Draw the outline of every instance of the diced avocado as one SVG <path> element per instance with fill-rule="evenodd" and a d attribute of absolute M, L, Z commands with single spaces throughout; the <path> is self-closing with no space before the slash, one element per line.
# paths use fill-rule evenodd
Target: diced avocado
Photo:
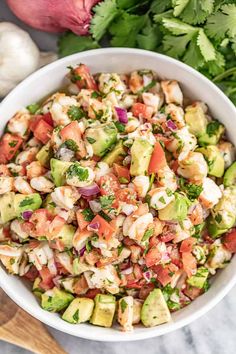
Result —
<path fill-rule="evenodd" d="M 119 160 L 122 156 L 126 156 L 126 152 L 123 145 L 123 142 L 120 140 L 114 147 L 110 152 L 108 152 L 102 160 L 102 161 L 107 163 L 110 167 L 114 164 L 112 163 L 119 161 Z"/>
<path fill-rule="evenodd" d="M 167 322 L 170 321 L 171 317 L 168 307 L 162 292 L 160 289 L 155 289 L 151 292 L 150 292 L 143 304 L 141 312 L 141 320 L 145 327 L 153 327 Z"/>
<path fill-rule="evenodd" d="M 86 298 L 75 298 L 70 304 L 66 310 L 63 314 L 62 319 L 70 323 L 76 324 L 77 323 L 82 323 L 88 321 L 89 321 L 93 311 L 94 306 L 94 302 L 92 299 Z"/>
<path fill-rule="evenodd" d="M 95 155 L 101 157 L 105 155 L 110 149 L 112 145 L 116 143 L 117 139 L 117 129 L 114 123 L 112 122 L 102 124 L 98 125 L 87 128 L 84 135 L 86 140 L 90 143 L 93 149 L 94 156 Z"/>
<path fill-rule="evenodd" d="M 236 218 L 236 187 L 230 187 L 224 188 L 223 195 L 219 201 L 214 207 L 211 211 L 211 215 L 208 219 L 207 227 L 209 232 L 212 237 L 217 237 L 228 230 L 234 225 Z"/>
<path fill-rule="evenodd" d="M 165 221 L 181 221 L 185 219 L 186 219 L 188 212 L 189 206 L 190 208 L 191 203 L 188 198 L 183 195 L 179 193 L 175 193 L 175 199 L 164 208 L 160 210 L 159 209 L 158 216 L 159 214 L 159 219 Z"/>
<path fill-rule="evenodd" d="M 54 287 L 54 288 L 47 291 L 41 296 L 41 304 L 42 308 L 48 311 L 53 312 L 58 312 L 66 308 L 74 298 L 74 296 L 73 295 L 62 290 L 57 289 L 59 288 Z"/>
<path fill-rule="evenodd" d="M 212 145 L 216 145 L 219 141 L 225 130 L 225 127 L 217 121 L 213 121 L 209 122 L 206 128 L 206 132 L 205 132 L 198 137 L 198 142 L 200 146 Z"/>
<path fill-rule="evenodd" d="M 234 185 L 236 185 L 236 162 L 234 162 L 226 171 L 224 175 L 223 182 L 224 186 L 227 187 Z"/>
<path fill-rule="evenodd" d="M 36 156 L 36 158 L 40 163 L 43 166 L 48 168 L 50 165 L 50 160 L 53 154 L 52 152 L 52 148 L 50 146 L 50 142 L 47 143 L 47 144 L 42 147 L 39 151 Z"/>
<path fill-rule="evenodd" d="M 71 162 L 63 161 L 53 158 L 50 161 L 51 173 L 53 180 L 56 186 L 57 187 L 62 186 L 65 184 L 66 178 L 66 173 L 67 169 L 71 166 L 72 163 Z"/>
<path fill-rule="evenodd" d="M 209 274 L 209 270 L 207 268 L 203 267 L 199 267 L 197 270 L 196 274 L 191 276 L 191 277 L 187 279 L 187 283 L 192 286 L 195 287 L 202 289 L 203 288 Z"/>
<path fill-rule="evenodd" d="M 222 177 L 224 173 L 224 159 L 221 154 L 217 146 L 212 145 L 208 145 L 208 146 L 200 148 L 199 147 L 196 151 L 200 152 L 203 154 L 206 161 L 208 165 L 208 174 L 216 177 Z"/>
<path fill-rule="evenodd" d="M 41 286 L 40 285 L 41 281 L 42 281 L 40 277 L 37 277 L 34 281 L 33 285 L 33 289 L 32 290 L 35 296 L 36 296 L 41 299 L 41 297 L 43 293 L 43 289 L 39 287 Z"/>
<path fill-rule="evenodd" d="M 14 203 L 15 193 L 13 192 L 9 192 L 4 194 L 0 197 L 0 221 L 1 223 L 5 223 L 15 218 L 16 216 L 15 210 L 14 207 Z"/>
<path fill-rule="evenodd" d="M 207 126 L 207 122 L 208 122 L 204 112 L 203 109 L 200 104 L 190 106 L 186 107 L 185 120 L 189 128 L 190 133 L 195 134 L 193 135 L 198 136 L 205 132 Z"/>
<path fill-rule="evenodd" d="M 65 249 L 71 249 L 73 246 L 72 242 L 74 234 L 75 234 L 76 229 L 73 225 L 69 224 L 65 224 L 60 231 L 56 236 L 56 239 L 59 239 L 64 246 Z"/>
<path fill-rule="evenodd" d="M 32 193 L 32 194 L 25 195 L 21 194 L 16 194 L 14 198 L 14 207 L 16 216 L 20 216 L 23 211 L 30 210 L 34 211 L 35 210 L 39 209 L 42 203 L 42 200 L 40 194 L 36 193 Z"/>
<path fill-rule="evenodd" d="M 149 164 L 153 150 L 153 145 L 149 144 L 151 143 L 146 140 L 141 138 L 136 138 L 131 148 L 131 162 L 130 173 L 132 176 L 145 175 L 146 172 L 147 174 Z"/>
<path fill-rule="evenodd" d="M 112 326 L 113 318 L 115 313 L 116 307 L 116 300 L 114 296 L 110 295 L 97 294 L 95 298 L 95 307 L 91 318 L 90 321 L 92 324 L 104 327 L 110 327 Z"/>

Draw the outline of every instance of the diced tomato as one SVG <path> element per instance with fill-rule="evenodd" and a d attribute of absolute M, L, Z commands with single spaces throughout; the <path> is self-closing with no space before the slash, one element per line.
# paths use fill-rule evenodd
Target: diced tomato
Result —
<path fill-rule="evenodd" d="M 159 240 L 166 243 L 169 242 L 175 238 L 176 236 L 175 234 L 170 232 L 165 232 L 167 233 L 164 233 L 159 236 Z"/>
<path fill-rule="evenodd" d="M 84 219 L 84 217 L 83 213 L 79 210 L 77 210 L 76 215 L 78 226 L 80 230 L 84 230 L 88 225 L 90 223 Z"/>
<path fill-rule="evenodd" d="M 180 252 L 192 252 L 193 248 L 193 247 L 196 243 L 196 238 L 190 237 L 188 237 L 188 238 L 182 241 L 181 244 L 180 248 Z"/>
<path fill-rule="evenodd" d="M 90 72 L 89 68 L 85 65 L 84 64 L 80 64 L 79 66 L 74 69 L 73 68 L 72 74 L 73 78 L 72 78 L 74 82 L 75 82 L 79 89 L 87 89 L 98 90 L 97 84 L 96 83 L 93 77 L 90 73 Z"/>
<path fill-rule="evenodd" d="M 117 177 L 112 173 L 110 173 L 101 177 L 99 183 L 100 187 L 100 191 L 101 195 L 111 195 L 116 193 L 120 188 L 120 184 Z"/>
<path fill-rule="evenodd" d="M 166 166 L 167 164 L 164 150 L 159 142 L 156 142 L 154 148 L 150 161 L 148 169 L 148 173 L 150 174 L 154 173 L 158 173 L 158 171 Z"/>
<path fill-rule="evenodd" d="M 131 239 L 128 237 L 124 237 L 123 242 L 124 245 L 127 246 L 135 245 L 135 241 Z"/>
<path fill-rule="evenodd" d="M 171 245 L 171 250 L 170 254 L 171 262 L 180 268 L 181 266 L 182 268 L 182 262 L 180 257 L 180 253 L 178 248 L 177 245 Z"/>
<path fill-rule="evenodd" d="M 140 117 L 147 119 L 149 119 L 151 118 L 153 114 L 153 110 L 152 107 L 146 105 L 142 103 L 136 102 L 138 103 L 134 103 L 134 105 L 132 107 L 132 113 L 134 116 L 139 118 Z"/>
<path fill-rule="evenodd" d="M 42 118 L 37 124 L 34 130 L 34 136 L 40 141 L 44 144 L 46 144 L 50 139 L 53 129 L 53 127 L 46 122 Z"/>
<path fill-rule="evenodd" d="M 88 284 L 84 275 L 82 275 L 76 282 L 74 286 L 74 290 L 75 294 L 80 295 L 85 294 L 87 292 L 88 288 Z"/>
<path fill-rule="evenodd" d="M 192 300 L 196 299 L 199 296 L 203 293 L 203 289 L 198 288 L 194 287 L 191 286 L 187 284 L 186 288 L 183 291 L 186 296 Z"/>
<path fill-rule="evenodd" d="M 153 266 L 159 262 L 161 260 L 162 256 L 160 252 L 157 247 L 154 247 L 150 248 L 145 256 L 145 258 L 146 266 L 149 267 Z"/>
<path fill-rule="evenodd" d="M 136 280 L 139 280 L 143 278 L 143 273 L 139 264 L 135 263 L 137 264 L 134 264 L 133 269 L 134 276 Z"/>
<path fill-rule="evenodd" d="M 139 292 L 139 296 L 138 297 L 143 300 L 145 300 L 149 294 L 155 287 L 153 283 L 151 283 L 143 285 Z"/>
<path fill-rule="evenodd" d="M 176 174 L 179 167 L 179 163 L 178 160 L 174 160 L 171 165 L 171 168 Z"/>
<path fill-rule="evenodd" d="M 136 198 L 136 193 L 133 189 L 129 188 L 122 188 L 124 189 L 119 189 L 115 194 L 116 199 L 115 200 L 115 205 L 118 206 L 118 203 L 119 201 L 124 202 L 128 204 L 135 204 L 137 203 Z"/>
<path fill-rule="evenodd" d="M 77 121 L 74 121 L 72 122 L 66 126 L 60 131 L 60 135 L 64 143 L 67 140 L 73 140 L 77 145 L 78 149 L 77 154 L 82 158 L 84 158 L 86 155 L 87 154 L 84 142 L 82 138 L 82 136 L 79 124 Z"/>
<path fill-rule="evenodd" d="M 27 273 L 24 274 L 24 277 L 33 282 L 37 277 L 38 277 L 39 273 L 35 266 L 33 265 L 32 264 L 30 268 L 27 272 Z"/>
<path fill-rule="evenodd" d="M 39 273 L 42 279 L 42 282 L 40 283 L 40 287 L 45 290 L 48 290 L 54 287 L 53 279 L 53 275 L 50 273 L 49 269 L 45 266 L 43 266 Z"/>
<path fill-rule="evenodd" d="M 7 133 L 3 135 L 0 141 L 0 164 L 5 164 L 13 158 L 20 147 L 23 141 L 24 140 L 20 137 L 19 136 L 8 133 Z"/>
<path fill-rule="evenodd" d="M 129 282 L 126 284 L 126 288 L 133 289 L 141 289 L 143 286 L 143 284 L 138 282 Z"/>
<path fill-rule="evenodd" d="M 53 120 L 50 112 L 47 113 L 43 115 L 34 115 L 31 120 L 30 125 L 30 129 L 33 133 L 35 129 L 40 120 L 43 120 L 48 124 L 52 126 L 53 126 Z"/>
<path fill-rule="evenodd" d="M 157 276 L 157 280 L 164 286 L 165 286 L 170 283 L 174 274 L 178 269 L 178 267 L 171 263 L 165 266 L 161 265 L 156 265 L 153 267 L 152 268 L 154 272 L 155 272 Z"/>
<path fill-rule="evenodd" d="M 96 295 L 101 293 L 101 290 L 99 289 L 95 289 L 96 288 L 92 289 L 89 289 L 84 296 L 91 299 L 94 299 Z"/>
<path fill-rule="evenodd" d="M 225 235 L 223 239 L 223 243 L 226 248 L 231 252 L 235 253 L 236 251 L 236 229 L 233 229 L 233 230 Z"/>
<path fill-rule="evenodd" d="M 130 180 L 130 172 L 128 168 L 115 163 L 114 162 L 113 166 L 116 176 L 118 177 L 120 182 L 123 183 L 128 183 Z"/>
<path fill-rule="evenodd" d="M 195 274 L 197 267 L 197 263 L 195 257 L 189 252 L 183 252 L 182 255 L 183 268 L 186 273 L 188 277 L 190 277 L 194 274 Z"/>
<path fill-rule="evenodd" d="M 96 232 L 101 239 L 106 241 L 107 243 L 111 238 L 112 236 L 115 231 L 115 229 L 103 218 L 99 215 L 96 215 L 91 222 L 91 224 L 98 224 L 98 231 Z"/>
<path fill-rule="evenodd" d="M 56 235 L 60 232 L 64 225 L 65 225 L 66 221 L 65 219 L 58 215 L 54 217 L 54 218 L 51 222 L 49 226 L 49 234 L 51 237 Z"/>

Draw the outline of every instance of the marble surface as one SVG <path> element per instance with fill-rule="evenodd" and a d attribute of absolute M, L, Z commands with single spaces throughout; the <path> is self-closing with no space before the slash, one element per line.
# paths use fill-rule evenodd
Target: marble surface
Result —
<path fill-rule="evenodd" d="M 204 316 L 188 326 L 164 336 L 137 342 L 117 343 L 95 342 L 73 337 L 50 328 L 49 330 L 62 346 L 69 354 L 76 354 L 81 353 L 92 354 L 96 352 L 98 354 L 141 354 L 145 353 L 150 354 L 219 354 L 234 354 L 236 351 L 235 328 L 236 330 L 236 286 L 224 299 L 224 300 Z M 0 0 L 0 21 L 6 20 L 11 21 L 19 25 L 30 33 L 33 38 L 38 44 L 41 50 L 56 50 L 57 36 L 44 33 L 31 29 L 19 21 L 11 14 L 6 5 L 4 0 Z M 27 354 L 27 351 L 4 342 L 0 342 L 0 354 Z"/>

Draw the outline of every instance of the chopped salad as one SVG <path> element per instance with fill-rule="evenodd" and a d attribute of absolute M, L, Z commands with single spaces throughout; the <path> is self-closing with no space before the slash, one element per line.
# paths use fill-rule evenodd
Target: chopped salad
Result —
<path fill-rule="evenodd" d="M 28 279 L 32 284 L 32 291 L 39 299 L 43 309 L 61 314 L 63 320 L 74 324 L 86 322 L 100 326 L 111 327 L 116 317 L 123 331 L 132 331 L 133 325 L 141 323 L 148 328 L 170 321 L 172 312 L 179 310 L 208 290 L 212 278 L 217 270 L 226 266 L 236 250 L 236 173 L 235 148 L 226 138 L 225 127 L 211 116 L 205 103 L 194 101 L 184 97 L 179 83 L 174 80 L 160 80 L 155 72 L 148 70 L 135 71 L 129 74 L 103 73 L 92 75 L 85 64 L 69 68 L 67 86 L 40 103 L 33 103 L 16 113 L 9 121 L 0 141 L 0 261 L 9 273 Z"/>

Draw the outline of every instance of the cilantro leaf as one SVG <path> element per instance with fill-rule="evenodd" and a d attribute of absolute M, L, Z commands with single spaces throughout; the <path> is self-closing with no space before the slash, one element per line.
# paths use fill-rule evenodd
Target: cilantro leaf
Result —
<path fill-rule="evenodd" d="M 174 9 L 173 13 L 175 17 L 178 17 L 182 12 L 186 6 L 188 4 L 189 0 L 174 0 L 172 1 Z"/>
<path fill-rule="evenodd" d="M 68 110 L 68 112 L 67 112 L 70 119 L 74 121 L 75 120 L 79 120 L 84 117 L 86 117 L 86 113 L 81 108 L 74 105 L 72 105 Z"/>
<path fill-rule="evenodd" d="M 74 178 L 72 177 L 76 177 L 80 180 L 78 181 L 84 181 L 88 179 L 89 175 L 88 169 L 84 168 L 77 162 L 74 162 L 67 170 L 67 175 L 69 179 Z"/>
<path fill-rule="evenodd" d="M 121 308 L 121 312 L 124 313 L 128 305 L 124 299 L 121 299 L 120 304 Z"/>
<path fill-rule="evenodd" d="M 158 14 L 162 13 L 167 10 L 171 8 L 172 4 L 172 0 L 154 0 L 151 5 L 151 8 L 150 8 L 152 12 Z"/>
<path fill-rule="evenodd" d="M 89 222 L 92 221 L 93 217 L 94 219 L 94 215 L 91 209 L 89 208 L 84 209 L 82 212 L 81 212 L 83 216 L 85 221 Z"/>
<path fill-rule="evenodd" d="M 78 147 L 77 143 L 73 140 L 71 139 L 69 139 L 65 141 L 65 144 L 67 148 L 75 152 L 78 151 Z"/>
<path fill-rule="evenodd" d="M 109 26 L 114 19 L 120 12 L 120 11 L 117 7 L 116 0 L 106 0 L 101 2 L 93 8 L 94 14 L 93 19 L 92 17 L 90 28 L 90 32 L 92 35 L 94 39 L 99 40 L 102 38 L 106 31 Z"/>
<path fill-rule="evenodd" d="M 197 44 L 197 35 L 195 35 L 192 39 L 182 59 L 187 64 L 197 69 L 203 66 L 204 64 L 204 59 Z"/>
<path fill-rule="evenodd" d="M 197 43 L 201 52 L 202 56 L 204 57 L 205 61 L 211 61 L 216 59 L 216 53 L 215 49 L 213 45 L 208 38 L 205 33 L 203 29 L 200 29 L 198 35 L 197 39 Z"/>
<path fill-rule="evenodd" d="M 60 57 L 64 57 L 72 54 L 86 50 L 99 48 L 100 46 L 99 44 L 90 37 L 80 36 L 75 35 L 74 33 L 68 32 L 59 37 L 58 44 L 58 49 L 59 55 Z"/>
<path fill-rule="evenodd" d="M 29 105 L 26 107 L 31 114 L 34 114 L 39 110 L 40 106 L 38 103 L 34 103 L 30 105 Z"/>
<path fill-rule="evenodd" d="M 190 24 L 202 24 L 213 11 L 214 9 L 214 0 L 189 0 L 187 1 L 183 0 L 179 0 L 178 3 L 178 9 L 179 17 L 184 21 Z M 180 12 L 181 8 L 183 10 Z"/>
<path fill-rule="evenodd" d="M 236 5 L 234 4 L 230 4 L 226 5 L 223 5 L 220 10 L 215 13 L 209 17 L 207 22 L 206 27 L 207 34 L 211 37 L 219 40 L 224 39 L 225 36 L 230 36 L 228 37 L 234 38 L 236 35 Z"/>
<path fill-rule="evenodd" d="M 115 198 L 113 195 L 103 195 L 105 196 L 100 196 L 100 202 L 102 209 L 106 209 L 105 210 L 110 208 Z"/>
<path fill-rule="evenodd" d="M 122 16 L 121 16 L 113 22 L 110 28 L 110 33 L 113 37 L 111 40 L 111 45 L 119 47 L 119 46 L 124 47 L 135 47 L 137 43 L 137 35 L 143 28 L 144 27 L 147 20 L 147 16 L 131 15 L 125 12 L 123 12 Z"/>
<path fill-rule="evenodd" d="M 137 35 L 137 41 L 139 48 L 145 49 L 148 50 L 153 50 L 159 45 L 161 40 L 161 36 L 159 28 L 157 25 L 153 25 L 153 27 L 150 22 L 149 25 L 145 27 L 141 33 Z"/>
<path fill-rule="evenodd" d="M 192 35 L 195 34 L 198 30 L 198 28 L 192 26 L 177 19 L 173 18 L 164 18 L 162 21 L 163 26 L 169 31 L 173 34 L 175 35 L 192 34 Z"/>
<path fill-rule="evenodd" d="M 217 121 L 212 121 L 208 123 L 206 130 L 207 134 L 211 137 L 211 136 L 215 135 L 218 130 L 220 126 L 220 123 Z"/>
<path fill-rule="evenodd" d="M 177 58 L 181 57 L 183 55 L 187 48 L 187 46 L 191 40 L 192 38 L 192 34 L 190 33 L 191 34 L 187 34 L 180 36 L 177 37 L 172 35 L 165 35 L 163 39 L 163 46 L 164 52 L 172 57 Z"/>
<path fill-rule="evenodd" d="M 190 201 L 193 201 L 198 198 L 201 193 L 203 189 L 202 185 L 198 185 L 190 183 L 183 178 L 180 178 L 179 181 L 179 186 L 181 190 L 185 192 Z"/>
<path fill-rule="evenodd" d="M 23 207 L 28 206 L 34 204 L 34 199 L 29 197 L 27 197 L 21 201 L 19 205 L 19 207 Z"/>

